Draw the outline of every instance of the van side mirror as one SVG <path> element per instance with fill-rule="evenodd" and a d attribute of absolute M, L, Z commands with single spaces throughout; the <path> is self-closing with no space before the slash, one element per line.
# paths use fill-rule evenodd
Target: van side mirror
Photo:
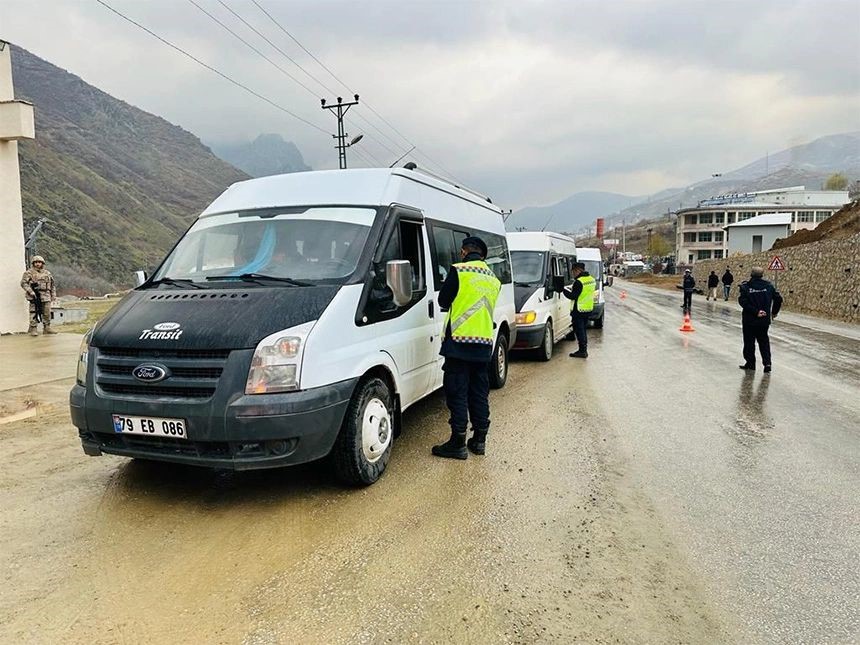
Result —
<path fill-rule="evenodd" d="M 148 275 L 146 271 L 140 270 L 135 271 L 135 285 L 139 287 L 148 279 Z"/>
<path fill-rule="evenodd" d="M 405 306 L 411 302 L 412 298 L 412 286 L 413 276 L 412 267 L 409 261 L 405 260 L 393 260 L 386 263 L 386 284 L 392 290 L 394 303 L 399 307 Z"/>
<path fill-rule="evenodd" d="M 552 290 L 559 293 L 563 292 L 565 284 L 564 283 L 564 276 L 552 276 Z"/>

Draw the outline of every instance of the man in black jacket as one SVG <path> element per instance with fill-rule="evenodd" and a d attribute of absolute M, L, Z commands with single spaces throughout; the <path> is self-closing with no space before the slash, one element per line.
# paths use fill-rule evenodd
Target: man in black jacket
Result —
<path fill-rule="evenodd" d="M 756 357 L 755 352 L 755 346 L 757 341 L 766 373 L 771 371 L 771 355 L 768 331 L 771 320 L 776 317 L 780 310 L 783 302 L 782 297 L 772 284 L 763 278 L 764 270 L 760 267 L 752 267 L 751 272 L 751 279 L 740 284 L 740 293 L 738 301 L 742 308 L 743 354 L 745 363 L 738 367 L 745 370 L 755 370 Z"/>
<path fill-rule="evenodd" d="M 717 296 L 717 288 L 719 284 L 719 279 L 715 272 L 712 270 L 709 276 L 707 285 L 708 287 L 708 294 L 706 298 L 709 301 L 712 297 L 716 302 Z"/>
<path fill-rule="evenodd" d="M 682 308 L 686 313 L 690 313 L 691 307 L 692 296 L 695 289 L 695 280 L 690 269 L 686 269 L 684 273 L 682 286 L 684 295 Z"/>
<path fill-rule="evenodd" d="M 730 271 L 729 267 L 727 267 L 721 279 L 723 284 L 724 296 L 724 300 L 728 301 L 731 288 L 734 279 L 733 275 Z"/>

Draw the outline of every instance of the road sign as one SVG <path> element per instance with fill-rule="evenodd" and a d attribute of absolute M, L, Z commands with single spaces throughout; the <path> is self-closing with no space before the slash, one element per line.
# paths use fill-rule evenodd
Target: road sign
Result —
<path fill-rule="evenodd" d="M 774 256 L 771 261 L 768 267 L 768 270 L 775 271 L 781 271 L 786 269 L 785 265 L 779 256 Z"/>

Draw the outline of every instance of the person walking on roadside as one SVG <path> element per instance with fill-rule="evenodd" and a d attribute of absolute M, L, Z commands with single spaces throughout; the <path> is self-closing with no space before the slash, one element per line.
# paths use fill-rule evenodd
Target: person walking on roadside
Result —
<path fill-rule="evenodd" d="M 691 269 L 685 269 L 682 285 L 683 293 L 683 301 L 682 308 L 685 313 L 691 313 L 691 308 L 692 296 L 695 289 L 696 282 L 692 275 Z"/>
<path fill-rule="evenodd" d="M 571 300 L 571 315 L 573 328 L 578 344 L 578 351 L 569 354 L 570 357 L 581 358 L 588 358 L 587 325 L 594 307 L 594 296 L 596 288 L 595 278 L 586 271 L 584 263 L 578 262 L 573 265 L 574 282 L 570 290 L 565 289 L 561 290 L 565 297 Z"/>
<path fill-rule="evenodd" d="M 487 246 L 479 237 L 467 237 L 462 241 L 461 262 L 453 264 L 441 288 L 438 299 L 440 308 L 447 313 L 445 333 L 440 352 L 445 358 L 443 368 L 443 387 L 450 416 L 451 435 L 447 442 L 432 447 L 432 455 L 446 458 L 467 459 L 468 450 L 478 455 L 485 454 L 487 435 L 490 423 L 488 370 L 493 350 L 493 317 L 495 304 L 501 288 L 501 283 L 486 263 Z M 473 436 L 466 442 L 467 427 L 471 421 Z"/>
<path fill-rule="evenodd" d="M 20 285 L 25 292 L 25 296 L 29 302 L 29 324 L 28 333 L 32 336 L 38 336 L 37 326 L 42 322 L 44 334 L 54 334 L 58 333 L 51 328 L 51 302 L 56 299 L 56 291 L 53 276 L 45 267 L 45 261 L 42 256 L 37 255 L 32 258 L 31 267 L 23 273 Z"/>
<path fill-rule="evenodd" d="M 738 301 L 742 309 L 743 351 L 744 363 L 738 367 L 744 370 L 755 370 L 756 362 L 756 342 L 758 346 L 765 372 L 771 372 L 772 360 L 768 332 L 771 320 L 775 319 L 781 308 L 783 301 L 782 297 L 772 284 L 763 278 L 764 270 L 760 267 L 752 267 L 750 280 L 741 283 Z"/>
<path fill-rule="evenodd" d="M 706 298 L 709 301 L 712 297 L 715 302 L 717 298 L 717 288 L 719 284 L 719 278 L 713 270 L 711 272 L 708 278 L 708 294 Z"/>
<path fill-rule="evenodd" d="M 734 280 L 733 275 L 730 270 L 728 265 L 721 279 L 723 285 L 724 299 L 726 301 L 728 301 L 732 285 Z"/>

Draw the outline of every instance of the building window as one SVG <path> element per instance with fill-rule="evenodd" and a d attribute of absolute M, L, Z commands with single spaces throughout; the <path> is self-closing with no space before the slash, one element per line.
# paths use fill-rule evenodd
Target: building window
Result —
<path fill-rule="evenodd" d="M 694 256 L 691 254 L 689 254 L 688 257 L 688 264 L 692 264 L 694 259 Z"/>
<path fill-rule="evenodd" d="M 822 222 L 828 218 L 832 215 L 832 211 L 817 211 L 815 217 L 815 222 Z"/>
<path fill-rule="evenodd" d="M 722 224 L 724 223 L 725 213 L 714 213 L 713 216 L 713 220 L 714 224 Z"/>
<path fill-rule="evenodd" d="M 814 222 L 814 211 L 798 211 L 798 217 L 797 222 Z"/>
<path fill-rule="evenodd" d="M 723 249 L 719 249 L 714 251 L 714 259 L 722 259 L 723 257 Z"/>
<path fill-rule="evenodd" d="M 696 225 L 697 223 L 697 215 L 695 214 L 689 214 L 685 216 L 686 225 Z"/>
<path fill-rule="evenodd" d="M 724 223 L 729 224 L 736 223 L 736 213 L 732 212 L 728 212 L 727 214 L 726 212 L 726 222 Z"/>
<path fill-rule="evenodd" d="M 746 220 L 751 218 L 755 216 L 755 212 L 740 212 L 739 211 L 737 220 L 738 222 Z"/>
<path fill-rule="evenodd" d="M 700 232 L 698 235 L 698 241 L 701 242 L 711 242 L 712 240 L 712 233 L 710 232 Z"/>
<path fill-rule="evenodd" d="M 700 213 L 699 216 L 699 224 L 713 224 L 713 215 L 710 213 Z"/>
<path fill-rule="evenodd" d="M 687 243 L 695 243 L 696 241 L 696 233 L 684 233 L 684 242 Z"/>
<path fill-rule="evenodd" d="M 697 253 L 697 259 L 700 260 L 706 260 L 711 259 L 711 250 L 699 250 Z"/>
<path fill-rule="evenodd" d="M 715 242 L 719 242 L 719 243 L 723 242 L 724 233 L 722 231 L 718 231 L 713 233 L 713 241 Z"/>

